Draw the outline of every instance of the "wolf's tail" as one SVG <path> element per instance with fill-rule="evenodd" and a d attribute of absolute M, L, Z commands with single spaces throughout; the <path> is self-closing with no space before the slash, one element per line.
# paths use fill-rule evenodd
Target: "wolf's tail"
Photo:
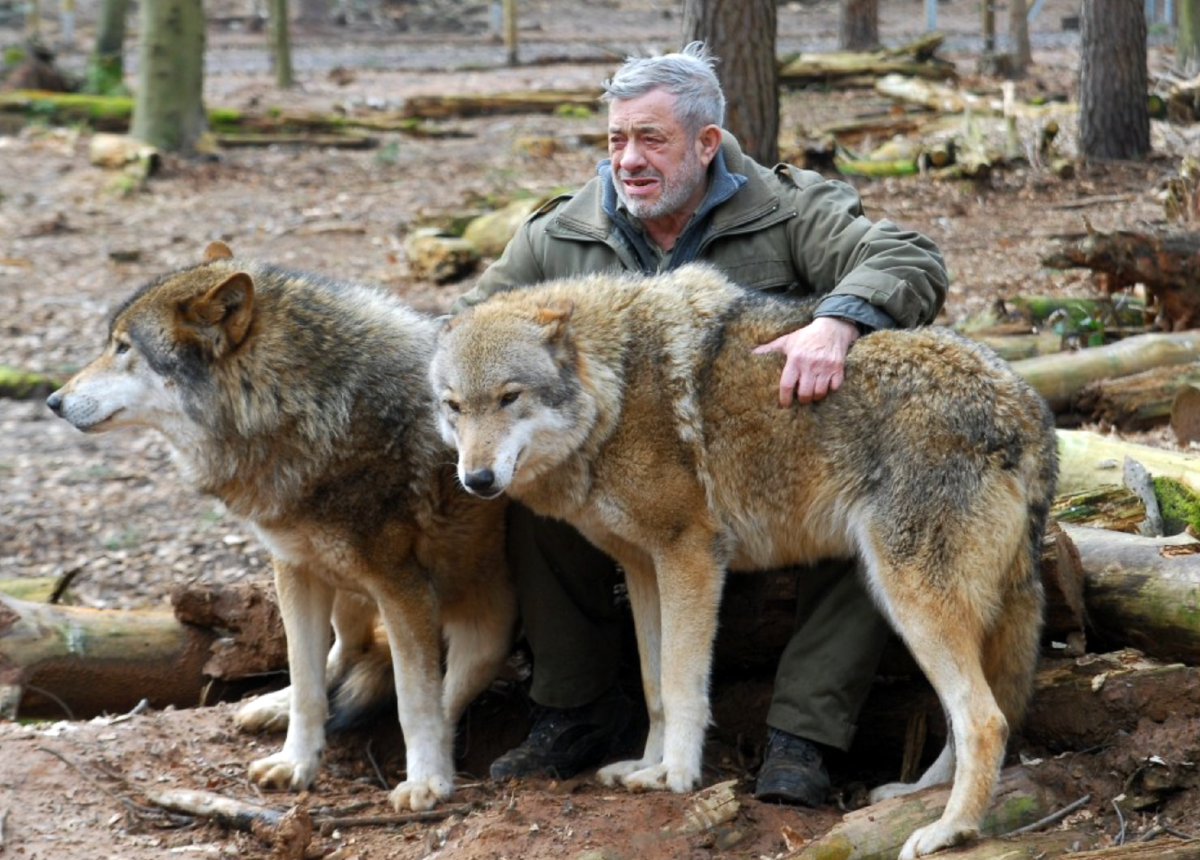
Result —
<path fill-rule="evenodd" d="M 325 729 L 331 733 L 361 728 L 384 716 L 389 711 L 394 718 L 397 710 L 392 659 L 385 630 L 379 625 L 365 650 L 355 657 L 341 677 L 333 680 L 329 690 L 329 715 Z"/>
<path fill-rule="evenodd" d="M 1044 595 L 1040 572 L 1042 541 L 1054 494 L 1057 474 L 1057 454 L 1052 415 L 1038 397 L 1043 412 L 1038 434 L 1032 438 L 1022 457 L 1019 472 L 1024 480 L 1027 526 L 1025 543 L 1016 554 L 1007 573 L 1005 593 L 999 615 L 984 642 L 984 671 L 997 702 L 1012 731 L 1020 724 L 1032 696 L 1039 654 L 1044 612 Z"/>

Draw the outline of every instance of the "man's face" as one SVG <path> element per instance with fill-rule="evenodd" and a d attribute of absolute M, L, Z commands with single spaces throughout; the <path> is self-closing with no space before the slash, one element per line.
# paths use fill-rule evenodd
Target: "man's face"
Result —
<path fill-rule="evenodd" d="M 707 164 L 711 159 L 695 135 L 689 135 L 674 114 L 675 96 L 661 90 L 654 90 L 634 99 L 612 101 L 609 110 L 609 147 L 614 183 L 618 197 L 632 215 L 645 222 L 674 215 L 689 215 L 702 201 L 705 189 Z"/>

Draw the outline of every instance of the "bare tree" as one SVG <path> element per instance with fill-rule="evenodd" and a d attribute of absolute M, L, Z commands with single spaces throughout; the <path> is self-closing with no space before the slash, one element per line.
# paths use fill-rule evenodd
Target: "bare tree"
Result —
<path fill-rule="evenodd" d="M 290 49 L 290 30 L 288 0 L 270 0 L 268 5 L 269 11 L 271 52 L 277 86 L 281 89 L 290 89 L 294 83 Z"/>
<path fill-rule="evenodd" d="M 95 94 L 110 94 L 124 90 L 124 76 L 123 57 L 129 0 L 103 0 L 98 9 L 93 47 L 87 61 L 84 85 L 84 91 Z"/>
<path fill-rule="evenodd" d="M 1177 0 L 1178 20 L 1176 47 L 1176 61 L 1183 73 L 1190 78 L 1200 73 L 1200 0 Z"/>
<path fill-rule="evenodd" d="M 205 35 L 205 20 L 201 0 L 156 0 L 140 3 L 139 74 L 130 135 L 166 151 L 191 153 L 206 127 L 206 119 L 202 96 Z"/>
<path fill-rule="evenodd" d="M 1027 15 L 1027 0 L 1009 0 L 1009 36 L 1011 44 L 1010 65 L 1010 71 L 1014 77 L 1024 77 L 1032 61 L 1032 57 Z"/>
<path fill-rule="evenodd" d="M 1079 128 L 1081 151 L 1085 157 L 1097 159 L 1139 159 L 1150 152 L 1150 124 L 1147 100 L 1147 28 L 1142 0 L 1105 0 L 1082 3 Z"/>
<path fill-rule="evenodd" d="M 685 0 L 683 11 L 684 42 L 703 40 L 719 60 L 717 72 L 728 101 L 726 127 L 739 139 L 745 152 L 761 163 L 772 165 L 778 161 L 779 113 L 778 88 L 778 70 L 775 52 L 777 25 L 775 0 Z"/>
<path fill-rule="evenodd" d="M 879 9 L 878 0 L 840 0 L 840 25 L 839 44 L 841 49 L 851 51 L 870 50 L 879 47 Z"/>

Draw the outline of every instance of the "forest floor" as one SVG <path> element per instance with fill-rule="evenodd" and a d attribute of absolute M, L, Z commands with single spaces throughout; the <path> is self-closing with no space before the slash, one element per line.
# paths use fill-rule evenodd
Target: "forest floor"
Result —
<path fill-rule="evenodd" d="M 441 313 L 474 279 L 438 286 L 411 273 L 402 245 L 411 230 L 514 198 L 582 184 L 603 154 L 580 137 L 601 130 L 603 119 L 538 115 L 446 120 L 440 139 L 383 134 L 376 149 L 228 148 L 209 161 L 166 157 L 161 171 L 140 189 L 87 161 L 89 130 L 38 125 L 0 133 L 0 365 L 67 376 L 99 352 L 111 308 L 139 285 L 166 270 L 197 262 L 206 243 L 219 237 L 241 254 L 339 277 L 369 279 L 394 288 L 418 309 Z M 0 401 L 0 577 L 72 576 L 71 600 L 95 608 L 163 607 L 172 588 L 190 582 L 269 582 L 267 555 L 238 521 L 182 484 L 161 438 L 127 433 L 86 437 L 51 415 L 41 401 Z M 238 736 L 231 725 L 231 703 L 110 718 L 0 723 L 0 853 L 29 860 L 66 857 L 265 856 L 257 838 L 198 821 L 182 827 L 142 808 L 144 789 L 156 786 L 204 788 L 254 800 L 244 765 L 279 740 Z M 298 33 L 295 49 L 299 86 L 282 94 L 267 72 L 260 35 L 216 25 L 210 29 L 205 97 L 208 106 L 329 110 L 397 107 L 413 95 L 595 86 L 627 52 L 675 46 L 678 36 L 677 4 L 658 0 L 533 0 L 521 6 L 527 64 L 505 67 L 500 46 L 477 29 L 386 34 L 367 25 Z M 694 798 L 670 795 L 635 796 L 603 789 L 586 775 L 569 781 L 526 780 L 514 786 L 492 786 L 478 761 L 457 798 L 475 807 L 439 823 L 334 831 L 314 836 L 312 855 L 345 858 L 643 858 L 770 857 L 825 831 L 842 817 L 838 804 L 803 812 L 753 801 L 748 791 L 763 738 L 753 729 L 738 737 L 717 718 L 707 782 L 738 778 L 740 810 L 733 823 L 700 835 L 676 832 Z M 1153 156 L 1139 163 L 1080 164 L 1070 180 L 1027 165 L 1001 170 L 983 182 L 938 182 L 924 176 L 856 181 L 868 213 L 925 232 L 944 249 L 953 284 L 942 322 L 951 323 L 1019 294 L 1096 296 L 1099 288 L 1087 272 L 1047 270 L 1039 261 L 1063 234 L 1124 228 L 1162 220 L 1159 192 L 1185 152 L 1200 147 L 1196 130 L 1155 123 Z M 1100 753 L 1043 765 L 1093 801 L 1080 812 L 1112 841 L 1121 827 L 1148 828 L 1158 814 L 1178 828 L 1200 833 L 1200 792 L 1127 823 L 1111 807 L 1122 786 L 1118 763 L 1159 754 L 1131 735 Z M 395 782 L 397 750 L 373 751 L 368 737 L 335 739 L 323 774 L 301 804 L 367 813 L 388 811 L 372 765 Z M 1079 4 L 1048 0 L 1036 24 L 1033 74 L 1018 84 L 1018 94 L 1075 97 L 1079 39 L 1058 26 Z M 837 118 L 885 110 L 888 102 L 869 90 L 810 89 L 782 94 L 783 149 L 797 154 L 806 131 Z M 834 46 L 837 29 L 836 2 L 780 3 L 780 50 Z M 950 35 L 943 57 L 957 62 L 967 84 L 995 92 L 1000 82 L 976 76 L 974 0 L 939 3 L 939 26 Z M 882 32 L 889 45 L 919 35 L 925 19 L 922 3 L 884 2 Z M 834 764 L 840 802 L 851 806 L 860 772 L 896 768 L 895 760 Z M 1063 116 L 1063 154 L 1074 156 L 1073 116 Z M 528 137 L 554 138 L 552 153 L 516 145 Z M 750 726 L 763 715 L 760 695 L 740 715 Z M 283 809 L 298 800 L 289 794 L 267 794 L 259 799 Z M 1169 67 L 1170 54 L 1151 50 L 1152 73 Z M 730 712 L 729 689 L 714 689 L 718 713 Z M 89 4 L 80 2 L 80 39 L 87 39 Z M 1016 740 L 1012 758 L 1042 754 Z M 1149 440 L 1174 447 L 1166 430 Z"/>

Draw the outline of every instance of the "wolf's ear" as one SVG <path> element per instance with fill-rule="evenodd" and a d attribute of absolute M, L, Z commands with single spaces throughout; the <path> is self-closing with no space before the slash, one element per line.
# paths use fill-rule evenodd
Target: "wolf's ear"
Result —
<path fill-rule="evenodd" d="M 206 246 L 203 257 L 203 262 L 209 262 L 219 259 L 228 259 L 234 256 L 232 251 L 227 244 L 219 240 L 214 240 Z"/>
<path fill-rule="evenodd" d="M 253 316 L 254 286 L 251 275 L 239 271 L 211 289 L 188 309 L 189 319 L 195 324 L 216 329 L 214 341 L 218 358 L 240 345 L 248 333 Z"/>
<path fill-rule="evenodd" d="M 566 332 L 572 314 L 574 310 L 574 304 L 568 299 L 555 299 L 538 309 L 535 319 L 537 323 L 547 329 L 547 340 L 553 342 L 561 339 Z"/>

